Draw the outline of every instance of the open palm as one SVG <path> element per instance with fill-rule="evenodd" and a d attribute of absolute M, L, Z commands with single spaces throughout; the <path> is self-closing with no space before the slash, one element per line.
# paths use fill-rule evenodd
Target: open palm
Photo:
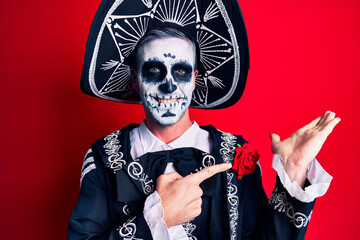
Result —
<path fill-rule="evenodd" d="M 306 170 L 309 164 L 317 155 L 329 134 L 330 134 L 336 125 L 340 122 L 340 118 L 335 118 L 335 113 L 328 111 L 324 113 L 324 115 L 315 119 L 311 122 L 295 132 L 288 138 L 282 141 L 277 134 L 271 134 L 271 148 L 273 153 L 279 155 L 283 160 L 283 165 L 291 180 L 291 175 L 296 175 L 299 173 L 292 173 L 292 171 L 300 171 L 306 174 Z"/>

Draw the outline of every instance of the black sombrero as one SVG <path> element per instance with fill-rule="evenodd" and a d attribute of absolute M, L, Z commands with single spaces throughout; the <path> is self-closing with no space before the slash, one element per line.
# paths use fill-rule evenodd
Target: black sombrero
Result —
<path fill-rule="evenodd" d="M 94 18 L 88 37 L 81 80 L 81 88 L 84 93 L 105 99 L 119 102 L 134 103 L 140 103 L 140 99 L 134 92 L 131 85 L 130 68 L 133 51 L 139 41 L 149 29 L 164 27 L 170 27 L 178 29 L 191 36 L 197 45 L 198 51 L 198 68 L 199 74 L 196 79 L 196 85 L 193 95 L 191 107 L 212 109 L 228 107 L 236 103 L 240 98 L 244 90 L 249 66 L 249 54 L 247 36 L 244 21 L 237 0 L 107 0 L 103 0 L 100 5 Z"/>

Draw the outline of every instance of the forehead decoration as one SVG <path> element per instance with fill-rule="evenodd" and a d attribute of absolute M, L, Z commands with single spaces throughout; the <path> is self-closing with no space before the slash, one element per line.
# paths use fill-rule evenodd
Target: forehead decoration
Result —
<path fill-rule="evenodd" d="M 140 97 L 132 90 L 130 74 L 130 67 L 137 44 L 148 31 L 155 28 L 169 27 L 178 29 L 192 38 L 197 46 L 197 68 L 199 73 L 195 80 L 195 88 L 192 98 L 191 107 L 209 109 L 225 108 L 234 104 L 239 100 L 244 90 L 249 66 L 249 57 L 247 37 L 244 21 L 237 0 L 118 0 L 103 0 L 100 5 L 95 16 L 90 30 L 86 47 L 85 56 L 81 80 L 81 90 L 87 94 L 112 101 L 131 103 L 140 103 Z M 161 53 L 171 57 L 168 53 Z"/>

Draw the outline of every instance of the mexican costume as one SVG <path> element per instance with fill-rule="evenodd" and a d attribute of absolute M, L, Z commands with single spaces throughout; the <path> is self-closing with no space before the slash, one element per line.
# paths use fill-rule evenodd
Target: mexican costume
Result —
<path fill-rule="evenodd" d="M 150 30 L 166 27 L 180 30 L 196 44 L 198 74 L 195 80 L 195 86 L 190 107 L 208 109 L 217 109 L 231 106 L 239 100 L 244 90 L 249 66 L 249 54 L 246 30 L 240 8 L 236 0 L 103 0 L 94 18 L 89 34 L 81 79 L 81 88 L 84 93 L 107 100 L 129 103 L 140 103 L 140 97 L 133 88 L 130 75 L 130 69 L 133 65 L 135 50 L 139 42 Z M 183 176 L 193 173 L 211 165 L 233 161 L 236 145 L 246 143 L 242 137 L 222 132 L 211 126 L 202 127 L 208 133 L 211 146 L 209 153 L 190 146 L 155 152 L 145 152 L 134 159 L 130 153 L 134 147 L 129 138 L 130 132 L 137 130 L 137 125 L 130 125 L 95 142 L 88 152 L 84 160 L 81 177 L 81 191 L 79 200 L 70 220 L 68 235 L 69 240 L 88 239 L 152 239 L 155 226 L 147 219 L 148 199 L 157 196 L 155 190 L 157 178 L 163 173 L 169 163 L 173 164 L 176 171 Z M 238 180 L 233 169 L 215 175 L 199 184 L 203 191 L 201 215 L 179 227 L 186 232 L 186 239 L 303 239 L 310 217 L 314 202 L 312 197 L 302 202 L 294 198 L 294 194 L 285 189 L 289 181 L 284 174 L 279 174 L 274 191 L 268 201 L 262 186 L 260 165 L 257 165 L 254 172 Z"/>
<path fill-rule="evenodd" d="M 198 171 L 206 167 L 224 162 L 231 162 L 234 158 L 235 146 L 246 142 L 242 137 L 222 132 L 211 126 L 204 126 L 204 130 L 208 131 L 212 142 L 212 149 L 210 154 L 194 148 L 182 148 L 166 151 L 146 153 L 137 159 L 131 159 L 129 133 L 137 126 L 133 124 L 96 141 L 92 146 L 85 157 L 82 172 L 81 189 L 80 198 L 70 221 L 68 239 L 152 239 L 151 232 L 143 214 L 144 204 L 147 197 L 155 191 L 157 177 L 164 173 L 167 162 L 173 162 L 177 171 L 184 176 Z M 233 169 L 214 176 L 204 181 L 200 186 L 204 193 L 202 198 L 203 202 L 201 215 L 189 222 L 182 225 L 190 239 L 303 239 L 315 201 L 304 203 L 290 196 L 278 179 L 274 191 L 268 201 L 262 186 L 260 166 L 257 166 L 255 172 L 245 176 L 239 182 Z"/>

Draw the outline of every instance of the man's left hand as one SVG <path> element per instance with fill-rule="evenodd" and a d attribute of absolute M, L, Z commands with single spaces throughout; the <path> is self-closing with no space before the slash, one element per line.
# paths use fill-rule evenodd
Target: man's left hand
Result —
<path fill-rule="evenodd" d="M 340 122 L 340 118 L 335 117 L 335 112 L 327 111 L 323 116 L 319 117 L 295 132 L 288 138 L 280 142 L 280 137 L 276 134 L 271 134 L 271 148 L 273 153 L 279 155 L 282 159 L 284 168 L 289 177 L 292 182 L 296 180 L 299 186 L 303 187 L 306 179 L 307 168 L 309 164 L 316 156 L 320 150 L 326 139 L 336 125 Z"/>

